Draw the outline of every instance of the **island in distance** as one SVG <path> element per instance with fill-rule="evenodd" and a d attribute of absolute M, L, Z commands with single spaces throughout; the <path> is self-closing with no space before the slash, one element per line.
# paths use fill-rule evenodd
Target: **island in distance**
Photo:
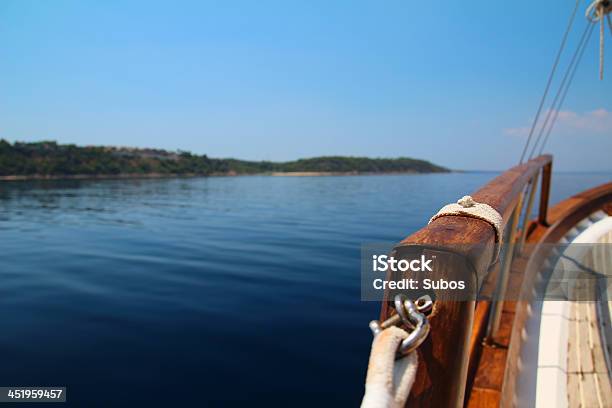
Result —
<path fill-rule="evenodd" d="M 8 180 L 58 178 L 135 177 L 201 176 L 266 174 L 280 176 L 302 176 L 399 173 L 431 173 L 446 172 L 450 170 L 423 160 L 403 157 L 397 158 L 380 158 L 329 156 L 319 157 L 283 162 L 257 161 L 211 158 L 205 155 L 198 155 L 182 151 L 175 152 L 157 149 L 129 148 L 123 147 L 62 145 L 52 141 L 44 141 L 32 143 L 16 142 L 12 144 L 5 140 L 0 140 L 0 179 Z"/>

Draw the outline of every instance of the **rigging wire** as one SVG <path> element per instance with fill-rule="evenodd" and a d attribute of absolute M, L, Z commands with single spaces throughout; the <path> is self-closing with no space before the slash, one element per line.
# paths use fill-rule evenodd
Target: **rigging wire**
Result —
<path fill-rule="evenodd" d="M 599 9 L 600 29 L 600 47 L 599 51 L 600 53 L 599 76 L 600 80 L 603 80 L 604 58 L 604 42 L 605 32 L 604 13 L 603 9 Z"/>
<path fill-rule="evenodd" d="M 529 145 L 544 104 L 560 59 L 562 53 L 566 43 L 568 35 L 570 31 L 577 11 L 579 6 L 580 0 L 577 0 L 575 7 L 570 17 L 566 30 L 564 34 L 558 51 L 550 73 L 548 79 L 546 86 L 538 107 L 537 112 L 531 127 L 528 138 L 523 149 L 519 163 L 522 163 Z"/>
<path fill-rule="evenodd" d="M 528 160 L 532 158 L 537 149 L 539 143 L 549 123 L 550 119 L 554 116 L 556 117 L 558 113 L 558 109 L 555 108 L 564 89 L 567 81 L 571 73 L 579 55 L 584 45 L 588 42 L 587 33 L 589 38 L 594 25 L 592 23 L 588 23 L 585 28 L 574 52 L 557 91 L 550 108 L 548 110 L 544 121 L 540 128 L 538 135 L 531 149 Z"/>
<path fill-rule="evenodd" d="M 576 63 L 573 68 L 569 78 L 569 81 L 567 85 L 564 90 L 559 103 L 557 107 L 552 121 L 544 138 L 541 146 L 539 152 L 541 155 L 549 138 L 558 116 L 560 110 L 563 104 L 567 94 L 570 86 L 581 60 L 585 50 L 594 28 L 595 24 L 589 22 L 587 27 L 591 27 L 590 28 L 588 35 L 585 42 L 584 42 Z"/>

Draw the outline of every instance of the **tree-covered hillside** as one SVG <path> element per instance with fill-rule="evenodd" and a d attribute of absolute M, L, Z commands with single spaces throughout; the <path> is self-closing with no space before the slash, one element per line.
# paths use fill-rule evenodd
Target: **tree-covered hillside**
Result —
<path fill-rule="evenodd" d="M 16 142 L 12 144 L 4 140 L 0 140 L 0 176 L 35 176 L 120 175 L 144 175 L 148 174 L 177 175 L 248 174 L 279 172 L 321 172 L 360 173 L 411 172 L 425 173 L 430 172 L 444 172 L 449 170 L 426 161 L 408 158 L 386 159 L 375 159 L 359 157 L 344 157 L 338 156 L 320 157 L 287 162 L 247 161 L 232 159 L 215 159 L 202 155 L 195 155 L 188 152 L 170 152 L 162 150 L 92 146 L 61 145 L 51 141 L 32 143 Z"/>

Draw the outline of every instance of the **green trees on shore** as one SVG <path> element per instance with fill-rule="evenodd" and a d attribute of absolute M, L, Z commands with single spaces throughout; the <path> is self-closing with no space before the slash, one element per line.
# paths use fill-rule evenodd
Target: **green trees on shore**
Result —
<path fill-rule="evenodd" d="M 449 170 L 426 161 L 408 158 L 386 159 L 375 159 L 359 157 L 346 157 L 336 156 L 320 157 L 287 162 L 247 161 L 232 159 L 215 159 L 202 155 L 195 155 L 188 152 L 172 152 L 156 149 L 145 149 L 92 146 L 61 145 L 51 141 L 31 143 L 16 142 L 12 144 L 0 138 L 0 176 L 51 176 L 102 175 L 175 174 L 179 175 L 250 174 L 276 172 L 340 172 L 344 173 L 427 172 L 444 172 Z"/>

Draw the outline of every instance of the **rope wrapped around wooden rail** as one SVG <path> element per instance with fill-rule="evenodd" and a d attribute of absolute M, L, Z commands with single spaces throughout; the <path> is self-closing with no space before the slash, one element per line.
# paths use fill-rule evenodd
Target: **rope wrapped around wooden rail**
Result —
<path fill-rule="evenodd" d="M 498 260 L 502 244 L 504 227 L 502 215 L 492 207 L 487 204 L 475 202 L 471 196 L 465 195 L 455 203 L 448 204 L 443 207 L 430 219 L 429 224 L 440 217 L 449 216 L 464 216 L 479 219 L 488 222 L 495 230 L 495 240 L 496 246 L 494 262 Z"/>
<path fill-rule="evenodd" d="M 538 220 L 541 225 L 547 225 L 548 202 L 550 191 L 552 168 L 552 156 L 543 155 L 512 168 L 498 176 L 471 195 L 474 202 L 485 204 L 493 209 L 501 218 L 493 223 L 483 219 L 464 214 L 457 216 L 437 216 L 426 226 L 400 242 L 394 249 L 396 259 L 408 259 L 421 252 L 435 256 L 434 267 L 436 277 L 451 280 L 459 274 L 468 281 L 467 286 L 479 290 L 497 258 L 495 243 L 501 241 L 497 237 L 502 231 L 493 224 L 507 225 L 512 218 L 528 184 L 532 183 L 538 173 L 542 179 Z M 434 307 L 429 317 L 430 334 L 416 351 L 420 355 L 416 377 L 407 402 L 407 406 L 436 407 L 463 407 L 468 372 L 470 337 L 474 318 L 475 300 L 436 300 L 438 294 L 434 293 Z M 385 321 L 396 313 L 390 292 L 386 292 L 381 310 L 380 321 Z"/>

